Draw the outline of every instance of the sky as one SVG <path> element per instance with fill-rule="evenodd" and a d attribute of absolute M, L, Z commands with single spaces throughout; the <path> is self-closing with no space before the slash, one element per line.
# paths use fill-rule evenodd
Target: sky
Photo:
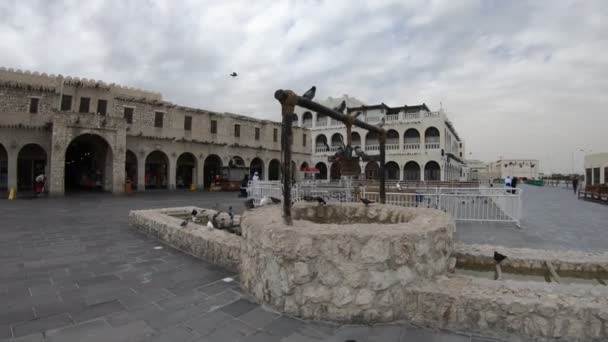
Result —
<path fill-rule="evenodd" d="M 347 94 L 370 104 L 385 103 L 391 106 L 425 103 L 434 111 L 442 105 L 466 144 L 467 158 L 491 161 L 500 158 L 534 158 L 540 160 L 542 172 L 571 172 L 573 165 L 581 172 L 584 151 L 608 152 L 608 0 L 501 1 L 367 0 L 205 1 L 118 0 L 56 1 L 2 0 L 0 4 L 0 66 L 97 79 L 161 92 L 165 100 L 182 105 L 222 112 L 230 112 L 279 121 L 280 108 L 273 96 L 275 89 L 292 89 L 301 93 L 316 84 L 318 99 Z M 233 70 L 239 74 L 237 78 L 228 77 Z"/>

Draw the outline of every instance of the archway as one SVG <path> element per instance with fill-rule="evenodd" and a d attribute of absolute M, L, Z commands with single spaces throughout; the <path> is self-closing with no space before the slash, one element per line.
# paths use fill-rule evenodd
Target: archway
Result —
<path fill-rule="evenodd" d="M 409 161 L 405 164 L 404 169 L 404 180 L 409 181 L 419 181 L 421 180 L 420 173 L 420 168 L 419 164 L 414 161 Z"/>
<path fill-rule="evenodd" d="M 229 163 L 229 167 L 245 167 L 245 163 L 243 159 L 239 156 L 234 156 L 230 159 Z"/>
<path fill-rule="evenodd" d="M 168 189 L 168 178 L 169 162 L 168 158 L 166 154 L 160 151 L 152 151 L 147 157 L 145 161 L 145 185 L 146 189 Z"/>
<path fill-rule="evenodd" d="M 361 138 L 359 133 L 357 132 L 352 132 L 351 135 L 351 141 L 352 147 L 359 146 L 361 146 Z"/>
<path fill-rule="evenodd" d="M 312 127 L 313 116 L 311 112 L 309 111 L 307 111 L 303 113 L 302 122 L 304 127 Z"/>
<path fill-rule="evenodd" d="M 439 148 L 440 140 L 440 133 L 438 129 L 434 127 L 430 127 L 426 129 L 425 134 L 425 148 L 430 149 L 437 149 Z"/>
<path fill-rule="evenodd" d="M 315 141 L 315 148 L 316 152 L 328 152 L 327 147 L 328 147 L 326 135 L 320 134 L 316 136 Z"/>
<path fill-rule="evenodd" d="M 441 180 L 441 171 L 440 166 L 437 162 L 433 161 L 430 161 L 426 163 L 425 168 L 425 181 L 437 181 Z"/>
<path fill-rule="evenodd" d="M 260 180 L 264 180 L 264 165 L 263 161 L 259 158 L 255 157 L 251 162 L 250 167 L 250 179 L 257 171 Z"/>
<path fill-rule="evenodd" d="M 395 162 L 391 161 L 385 164 L 386 179 L 390 180 L 399 180 L 400 174 L 400 170 L 399 165 Z"/>
<path fill-rule="evenodd" d="M 183 152 L 178 158 L 176 164 L 176 184 L 175 182 L 177 188 L 190 188 L 191 185 L 195 183 L 196 169 L 196 165 L 197 163 L 196 158 L 193 154 L 188 152 Z"/>
<path fill-rule="evenodd" d="M 339 162 L 333 162 L 330 168 L 330 179 L 333 180 L 339 180 L 341 177 L 340 165 Z"/>
<path fill-rule="evenodd" d="M 216 176 L 221 175 L 222 159 L 218 156 L 213 154 L 206 157 L 204 164 L 204 187 L 208 189 L 213 182 Z"/>
<path fill-rule="evenodd" d="M 392 129 L 387 131 L 387 137 L 386 144 L 389 145 L 396 145 L 398 149 L 399 141 L 399 134 L 396 130 L 392 130 Z"/>
<path fill-rule="evenodd" d="M 331 147 L 339 147 L 344 145 L 345 144 L 344 141 L 342 134 L 338 133 L 334 133 L 331 138 Z"/>
<path fill-rule="evenodd" d="M 379 166 L 377 162 L 369 162 L 366 164 L 365 171 L 366 179 L 373 180 L 378 179 L 379 171 Z"/>
<path fill-rule="evenodd" d="M 320 162 L 315 165 L 315 167 L 320 170 L 318 174 L 316 174 L 316 179 L 322 180 L 326 180 L 327 178 L 327 167 L 325 163 L 321 162 Z"/>
<path fill-rule="evenodd" d="M 125 174 L 126 180 L 130 181 L 132 185 L 132 189 L 137 189 L 138 180 L 137 177 L 138 173 L 137 166 L 137 158 L 135 153 L 129 150 L 126 151 L 125 168 Z"/>
<path fill-rule="evenodd" d="M 98 135 L 94 134 L 84 134 L 74 138 L 66 150 L 65 159 L 65 188 L 66 192 L 71 190 L 98 191 L 112 191 L 113 163 L 112 151 L 105 139 Z"/>
<path fill-rule="evenodd" d="M 279 160 L 274 159 L 269 162 L 269 171 L 268 180 L 273 181 L 280 180 L 280 171 L 281 167 L 280 162 Z"/>
<path fill-rule="evenodd" d="M 371 131 L 366 134 L 365 150 L 371 151 L 378 150 L 379 150 L 379 134 L 375 132 Z"/>
<path fill-rule="evenodd" d="M 420 134 L 417 129 L 412 128 L 405 130 L 404 137 L 404 148 L 407 150 L 415 149 L 419 149 L 420 147 Z"/>
<path fill-rule="evenodd" d="M 6 190 L 8 187 L 8 154 L 6 150 L 2 144 L 0 144 L 0 190 Z"/>

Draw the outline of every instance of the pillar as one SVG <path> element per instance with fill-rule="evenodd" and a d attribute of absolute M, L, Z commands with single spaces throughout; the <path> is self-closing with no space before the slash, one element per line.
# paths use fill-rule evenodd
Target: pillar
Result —
<path fill-rule="evenodd" d="M 13 151 L 7 149 L 7 165 L 8 169 L 7 176 L 8 177 L 7 181 L 7 185 L 9 192 L 11 188 L 17 190 L 17 168 L 18 150 L 13 148 Z"/>
<path fill-rule="evenodd" d="M 197 158 L 196 176 L 196 180 L 197 188 L 201 190 L 204 189 L 204 161 L 205 159 L 202 155 Z"/>
<path fill-rule="evenodd" d="M 175 190 L 176 188 L 176 167 L 177 169 L 176 157 L 170 156 L 168 158 L 168 166 L 167 164 L 168 170 L 168 189 L 171 190 Z"/>
<path fill-rule="evenodd" d="M 51 153 L 50 163 L 49 192 L 51 196 L 63 196 L 65 192 L 64 182 L 65 178 L 65 149 L 58 150 L 54 146 Z"/>
<path fill-rule="evenodd" d="M 146 155 L 144 154 L 140 154 L 140 155 L 137 159 L 137 191 L 145 191 L 145 167 Z"/>
<path fill-rule="evenodd" d="M 113 173 L 112 176 L 112 194 L 123 194 L 125 189 L 125 180 L 126 176 L 125 173 L 126 151 L 121 154 L 117 153 L 114 154 L 112 164 Z"/>

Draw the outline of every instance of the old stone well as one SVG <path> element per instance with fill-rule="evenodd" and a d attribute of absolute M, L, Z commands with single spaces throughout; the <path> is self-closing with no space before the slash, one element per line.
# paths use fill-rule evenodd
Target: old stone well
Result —
<path fill-rule="evenodd" d="M 241 221 L 242 237 L 240 267 L 241 286 L 259 301 L 270 305 L 280 311 L 304 318 L 355 323 L 387 322 L 408 317 L 408 306 L 404 289 L 447 272 L 449 260 L 453 247 L 454 223 L 450 216 L 441 211 L 432 209 L 416 209 L 377 204 L 367 206 L 355 203 L 333 203 L 325 205 L 301 202 L 292 207 L 293 225 L 289 226 L 284 223 L 280 206 L 269 206 L 246 212 Z"/>

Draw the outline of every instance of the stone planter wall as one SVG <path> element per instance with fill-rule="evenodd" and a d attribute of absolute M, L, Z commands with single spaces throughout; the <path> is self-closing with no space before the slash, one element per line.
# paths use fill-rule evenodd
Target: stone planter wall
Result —
<path fill-rule="evenodd" d="M 248 211 L 242 216 L 241 225 L 244 239 L 241 254 L 240 278 L 242 286 L 261 302 L 270 304 L 280 311 L 300 317 L 313 319 L 352 322 L 385 322 L 405 317 L 407 311 L 403 289 L 415 283 L 446 272 L 453 243 L 454 224 L 450 217 L 441 211 L 429 209 L 413 209 L 379 204 L 366 207 L 361 204 L 348 204 L 319 206 L 315 204 L 298 203 L 293 208 L 294 226 L 284 226 L 280 207 L 274 206 Z M 323 221 L 335 222 L 331 224 L 316 224 Z M 342 221 L 348 224 L 335 224 Z"/>
<path fill-rule="evenodd" d="M 191 223 L 184 227 L 180 227 L 183 220 L 167 215 L 188 214 L 194 209 L 201 211 L 201 208 L 191 207 L 174 208 L 131 211 L 129 215 L 129 224 L 133 227 L 146 234 L 154 237 L 177 249 L 212 263 L 226 268 L 236 273 L 240 262 L 241 237 L 218 229 L 209 229 L 203 226 Z"/>

